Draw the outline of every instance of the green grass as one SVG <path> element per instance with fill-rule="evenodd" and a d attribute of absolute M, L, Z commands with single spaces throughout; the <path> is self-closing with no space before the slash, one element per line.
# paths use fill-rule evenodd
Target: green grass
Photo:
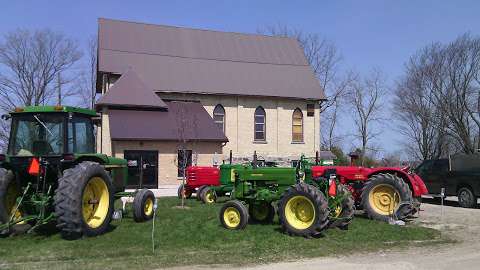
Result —
<path fill-rule="evenodd" d="M 0 239 L 0 269 L 148 269 L 179 265 L 218 264 L 257 264 L 323 256 L 331 256 L 417 245 L 421 245 L 421 241 L 435 239 L 442 242 L 439 231 L 415 226 L 394 226 L 357 217 L 348 231 L 328 230 L 323 237 L 316 239 L 308 239 L 287 236 L 279 231 L 280 227 L 276 220 L 273 225 L 248 225 L 244 231 L 230 231 L 222 228 L 217 216 L 221 204 L 211 205 L 203 205 L 192 199 L 187 201 L 188 209 L 173 208 L 180 203 L 177 198 L 161 198 L 159 202 L 158 216 L 155 225 L 155 252 L 152 253 L 151 231 L 152 223 L 134 223 L 129 216 L 120 221 L 113 222 L 112 231 L 98 237 L 71 241 L 61 239 L 59 233 L 24 235 Z"/>

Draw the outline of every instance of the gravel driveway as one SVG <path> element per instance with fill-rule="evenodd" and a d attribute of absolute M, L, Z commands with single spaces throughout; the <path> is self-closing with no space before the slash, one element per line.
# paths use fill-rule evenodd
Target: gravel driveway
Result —
<path fill-rule="evenodd" d="M 449 201 L 443 208 L 439 205 L 427 203 L 422 204 L 422 211 L 419 218 L 414 221 L 420 224 L 440 230 L 448 237 L 458 241 L 457 243 L 430 247 L 419 247 L 398 251 L 392 251 L 361 254 L 355 254 L 350 256 L 321 258 L 294 262 L 287 262 L 239 268 L 234 268 L 227 266 L 200 266 L 174 269 L 253 269 L 258 270 L 269 269 L 282 270 L 293 269 L 297 270 L 314 269 L 342 270 L 346 269 L 359 270 L 394 269 L 398 270 L 409 269 L 447 269 L 451 270 L 480 269 L 480 209 L 468 209 L 457 207 L 455 201 Z"/>

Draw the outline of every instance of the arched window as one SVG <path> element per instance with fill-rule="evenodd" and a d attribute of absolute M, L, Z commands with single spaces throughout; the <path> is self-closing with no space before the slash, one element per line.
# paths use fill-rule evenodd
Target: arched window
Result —
<path fill-rule="evenodd" d="M 213 119 L 216 125 L 225 133 L 225 111 L 224 107 L 220 104 L 219 104 L 215 106 L 213 113 Z"/>
<path fill-rule="evenodd" d="M 257 141 L 265 141 L 266 139 L 266 117 L 265 110 L 260 106 L 256 108 L 254 116 L 254 140 Z"/>
<path fill-rule="evenodd" d="M 292 115 L 292 141 L 295 142 L 303 142 L 303 115 L 302 111 L 298 108 L 296 109 L 295 109 Z"/>

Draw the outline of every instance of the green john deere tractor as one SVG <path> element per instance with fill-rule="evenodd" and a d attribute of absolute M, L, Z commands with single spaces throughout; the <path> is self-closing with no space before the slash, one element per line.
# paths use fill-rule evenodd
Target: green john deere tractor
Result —
<path fill-rule="evenodd" d="M 346 229 L 353 218 L 353 212 L 349 211 L 346 201 L 352 201 L 351 193 L 347 192 L 339 192 L 342 187 L 330 181 L 320 180 L 322 183 L 305 182 L 305 175 L 306 167 L 304 163 L 298 163 L 296 167 L 255 167 L 255 155 L 253 165 L 234 169 L 235 177 L 234 188 L 232 196 L 235 199 L 225 203 L 220 210 L 219 218 L 222 225 L 228 229 L 244 229 L 249 221 L 256 223 L 271 223 L 275 215 L 274 203 L 277 203 L 277 210 L 279 221 L 283 231 L 291 235 L 310 237 L 317 235 L 327 228 L 335 226 Z M 350 214 L 341 216 L 342 212 Z"/>
<path fill-rule="evenodd" d="M 93 120 L 96 116 L 96 111 L 64 106 L 33 106 L 18 109 L 1 117 L 5 120 L 11 119 L 11 128 L 7 154 L 0 156 L 0 233 L 9 235 L 18 224 L 30 224 L 29 232 L 45 224 L 54 222 L 64 238 L 72 239 L 84 236 L 93 236 L 101 234 L 107 230 L 114 211 L 114 200 L 126 196 L 133 196 L 133 214 L 135 221 L 139 222 L 151 219 L 154 211 L 155 196 L 151 191 L 144 189 L 133 192 L 125 192 L 127 176 L 127 165 L 126 160 L 95 153 L 95 145 Z"/>

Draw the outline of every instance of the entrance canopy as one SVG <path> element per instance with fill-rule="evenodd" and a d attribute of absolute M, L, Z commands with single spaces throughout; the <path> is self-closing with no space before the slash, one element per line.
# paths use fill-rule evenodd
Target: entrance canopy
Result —
<path fill-rule="evenodd" d="M 147 111 L 125 110 L 109 110 L 111 140 L 151 140 L 184 141 L 205 141 L 228 142 L 228 140 L 222 131 L 214 122 L 208 113 L 200 103 L 196 102 L 186 102 L 173 101 L 169 102 L 165 102 L 168 107 L 168 111 Z"/>

